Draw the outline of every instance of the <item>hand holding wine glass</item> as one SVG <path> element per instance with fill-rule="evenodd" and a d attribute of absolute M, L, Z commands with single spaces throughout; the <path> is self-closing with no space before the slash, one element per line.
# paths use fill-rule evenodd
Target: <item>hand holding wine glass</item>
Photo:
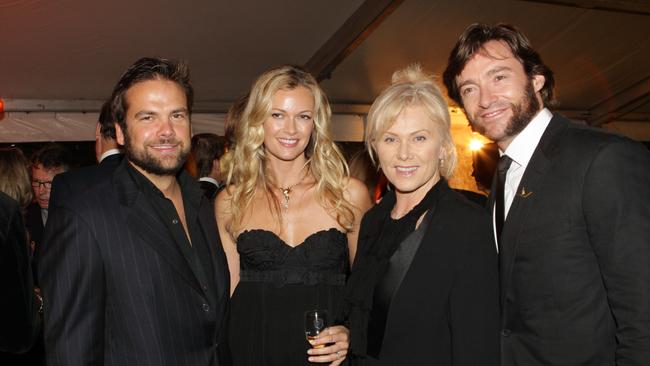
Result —
<path fill-rule="evenodd" d="M 325 344 L 319 344 L 314 346 L 314 341 L 319 334 L 327 327 L 327 311 L 323 310 L 313 310 L 305 312 L 305 331 L 308 342 L 315 348 L 321 348 L 325 346 Z"/>
<path fill-rule="evenodd" d="M 347 328 L 339 325 L 328 327 L 328 319 L 327 312 L 323 310 L 315 310 L 305 312 L 305 331 L 308 342 L 314 347 L 308 350 L 309 362 L 324 363 L 329 363 L 334 366 L 339 365 L 344 361 L 348 351 L 349 343 L 349 332 Z"/>

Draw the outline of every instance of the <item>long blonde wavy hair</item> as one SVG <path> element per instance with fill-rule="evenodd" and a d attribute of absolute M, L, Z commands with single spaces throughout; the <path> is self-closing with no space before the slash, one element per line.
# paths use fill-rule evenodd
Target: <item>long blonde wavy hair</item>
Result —
<path fill-rule="evenodd" d="M 232 218 L 228 230 L 233 236 L 240 231 L 244 216 L 250 206 L 257 189 L 264 189 L 274 215 L 280 223 L 281 218 L 279 205 L 272 192 L 274 188 L 265 176 L 267 158 L 264 146 L 264 131 L 263 124 L 270 114 L 272 107 L 272 98 L 278 90 L 292 90 L 301 86 L 309 89 L 314 97 L 314 128 L 305 152 L 307 167 L 316 181 L 316 192 L 321 204 L 335 214 L 337 222 L 348 231 L 353 229 L 354 213 L 352 204 L 343 196 L 349 172 L 345 159 L 333 141 L 329 131 L 331 112 L 327 98 L 312 75 L 297 66 L 286 65 L 266 71 L 254 82 L 245 107 L 239 119 L 234 121 L 234 146 L 227 152 L 226 181 L 230 198 L 230 213 Z"/>

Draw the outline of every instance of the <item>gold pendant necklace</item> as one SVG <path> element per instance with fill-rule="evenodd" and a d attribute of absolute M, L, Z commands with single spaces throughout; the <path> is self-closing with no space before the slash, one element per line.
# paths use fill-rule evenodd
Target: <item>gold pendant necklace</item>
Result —
<path fill-rule="evenodd" d="M 288 210 L 289 206 L 290 198 L 291 193 L 294 187 L 301 183 L 307 176 L 309 171 L 307 171 L 307 173 L 302 176 L 300 180 L 292 185 L 285 187 L 279 187 L 274 184 L 272 184 L 275 188 L 279 189 L 282 194 L 284 201 L 281 205 L 284 210 Z"/>
<path fill-rule="evenodd" d="M 281 187 L 279 187 L 280 190 L 284 198 L 284 202 L 282 205 L 283 209 L 288 210 L 289 206 L 290 194 L 292 189 L 295 185 L 294 186 L 286 187 L 287 188 Z"/>

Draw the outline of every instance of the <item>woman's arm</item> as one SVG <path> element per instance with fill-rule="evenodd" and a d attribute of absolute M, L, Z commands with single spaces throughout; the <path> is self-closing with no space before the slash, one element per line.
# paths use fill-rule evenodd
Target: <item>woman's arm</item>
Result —
<path fill-rule="evenodd" d="M 221 241 L 226 257 L 230 274 L 230 295 L 232 296 L 239 281 L 239 273 L 240 269 L 239 256 L 237 251 L 236 244 L 227 228 L 228 228 L 231 220 L 231 216 L 229 207 L 230 203 L 230 195 L 227 188 L 222 190 L 217 196 L 215 200 L 215 215 L 220 236 Z"/>
<path fill-rule="evenodd" d="M 366 211 L 372 207 L 372 203 L 369 196 L 367 187 L 360 181 L 354 178 L 349 178 L 346 190 L 347 199 L 351 202 L 354 207 L 354 223 L 353 230 L 347 233 L 350 259 L 350 267 L 354 263 L 354 259 L 356 254 L 357 244 L 361 220 Z"/>

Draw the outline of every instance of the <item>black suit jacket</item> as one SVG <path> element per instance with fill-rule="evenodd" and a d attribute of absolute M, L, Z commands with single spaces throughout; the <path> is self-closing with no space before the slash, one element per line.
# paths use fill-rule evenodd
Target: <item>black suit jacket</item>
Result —
<path fill-rule="evenodd" d="M 36 203 L 31 203 L 27 208 L 25 216 L 25 224 L 26 228 L 30 235 L 30 240 L 35 243 L 35 248 L 38 248 L 41 243 L 43 239 L 44 226 L 42 218 L 40 206 Z"/>
<path fill-rule="evenodd" d="M 448 187 L 445 182 L 438 182 L 442 185 L 441 194 L 430 222 L 409 269 L 392 299 L 387 319 L 379 365 L 476 365 L 489 366 L 498 365 L 499 330 L 498 279 L 497 257 L 489 216 L 481 207 L 472 203 Z M 355 268 L 362 261 L 367 260 L 367 245 L 376 241 L 385 218 L 392 208 L 393 199 L 385 197 L 382 201 L 365 215 L 361 224 Z"/>
<path fill-rule="evenodd" d="M 23 353 L 30 349 L 37 333 L 39 323 L 38 318 L 36 301 L 33 290 L 33 282 L 28 251 L 27 235 L 19 205 L 16 201 L 0 191 L 0 290 L 1 294 L 0 299 L 0 360 L 4 360 L 8 356 L 3 353 Z"/>
<path fill-rule="evenodd" d="M 171 223 L 164 223 L 129 171 L 128 163 L 125 158 L 111 178 L 60 204 L 48 219 L 42 256 L 41 278 L 45 304 L 45 340 L 48 366 L 103 365 L 217 365 L 217 353 L 223 352 L 220 344 L 229 295 L 229 279 L 226 261 L 220 242 L 212 206 L 202 196 L 199 211 L 201 231 L 210 250 L 213 270 L 204 288 L 198 281 L 168 228 Z M 182 172 L 178 178 L 195 195 L 201 195 L 200 189 L 186 172 Z M 207 292 L 215 293 L 216 303 L 211 302 Z"/>
<path fill-rule="evenodd" d="M 211 182 L 207 181 L 199 181 L 200 186 L 203 191 L 206 198 L 212 203 L 214 203 L 217 194 L 220 188 L 220 187 Z"/>
<path fill-rule="evenodd" d="M 122 160 L 123 154 L 114 154 L 104 158 L 100 164 L 71 170 L 63 173 L 57 174 L 52 181 L 52 185 L 48 207 L 48 222 L 51 214 L 61 203 L 69 200 L 75 196 L 80 194 L 95 185 L 103 181 L 111 178 L 113 172 Z M 41 253 L 41 244 L 43 237 L 44 228 L 40 214 L 40 207 L 35 205 L 38 210 L 34 209 L 28 215 L 29 228 L 33 228 L 32 240 L 36 243 L 32 262 L 34 271 L 34 276 L 38 281 L 38 271 Z"/>
<path fill-rule="evenodd" d="M 502 366 L 524 365 L 650 365 L 650 155 L 645 147 L 628 139 L 598 130 L 574 124 L 555 115 L 544 133 L 525 171 L 503 228 L 500 246 L 502 321 Z"/>
<path fill-rule="evenodd" d="M 41 209 L 37 203 L 31 203 L 27 208 L 25 215 L 25 226 L 29 234 L 30 244 L 30 253 L 31 251 L 31 245 L 33 242 L 33 249 L 31 267 L 34 282 L 34 286 L 39 287 L 38 276 L 38 259 L 41 245 L 43 241 L 44 225 L 42 220 Z"/>
<path fill-rule="evenodd" d="M 81 193 L 95 185 L 111 178 L 113 173 L 122 160 L 124 154 L 114 154 L 106 157 L 97 165 L 89 166 L 72 170 L 56 175 L 53 180 L 49 204 L 49 210 L 55 209 L 61 202 L 65 202 L 69 199 Z"/>

